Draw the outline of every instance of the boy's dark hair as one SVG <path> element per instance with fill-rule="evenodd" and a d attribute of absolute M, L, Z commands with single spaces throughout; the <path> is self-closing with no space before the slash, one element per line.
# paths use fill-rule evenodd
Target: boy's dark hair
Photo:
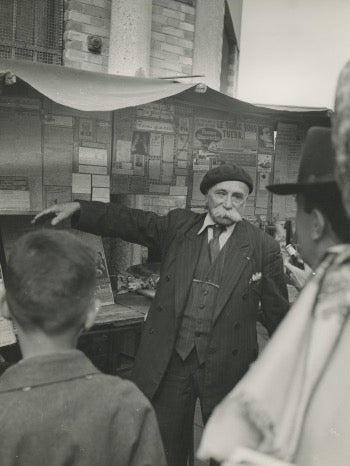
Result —
<path fill-rule="evenodd" d="M 311 187 L 298 195 L 302 200 L 302 208 L 306 213 L 310 213 L 314 209 L 319 209 L 328 220 L 334 232 L 342 243 L 346 243 L 350 241 L 350 224 L 343 206 L 341 194 L 336 184 L 335 183 L 331 183 L 322 187 L 314 188 Z"/>
<path fill-rule="evenodd" d="M 11 314 L 23 329 L 39 329 L 49 335 L 57 335 L 63 333 L 68 329 L 82 324 L 88 307 L 91 303 L 94 295 L 96 278 L 95 261 L 95 256 L 92 250 L 72 234 L 65 231 L 42 229 L 22 236 L 15 244 L 9 257 L 6 273 L 6 292 L 7 300 Z"/>

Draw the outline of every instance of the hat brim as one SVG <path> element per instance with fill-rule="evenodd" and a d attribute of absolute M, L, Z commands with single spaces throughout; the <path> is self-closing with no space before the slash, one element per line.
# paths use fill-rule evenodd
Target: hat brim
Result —
<path fill-rule="evenodd" d="M 327 181 L 329 182 L 309 183 L 294 183 L 274 184 L 266 186 L 266 189 L 275 194 L 282 195 L 288 195 L 297 194 L 303 192 L 311 191 L 317 189 L 328 186 L 336 186 L 336 181 Z"/>

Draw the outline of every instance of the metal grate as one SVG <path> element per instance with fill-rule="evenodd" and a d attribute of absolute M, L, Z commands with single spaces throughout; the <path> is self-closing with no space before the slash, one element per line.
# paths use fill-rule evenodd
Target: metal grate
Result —
<path fill-rule="evenodd" d="M 0 0 L 0 58 L 14 58 L 52 64 L 62 64 L 64 4 L 64 0 Z"/>

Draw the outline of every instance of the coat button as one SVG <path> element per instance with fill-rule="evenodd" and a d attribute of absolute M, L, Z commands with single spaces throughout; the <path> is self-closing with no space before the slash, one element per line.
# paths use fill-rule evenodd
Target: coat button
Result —
<path fill-rule="evenodd" d="M 157 309 L 159 312 L 163 311 L 163 306 L 162 305 L 158 305 Z"/>
<path fill-rule="evenodd" d="M 232 351 L 232 355 L 235 356 L 238 354 L 238 349 L 233 349 Z"/>
<path fill-rule="evenodd" d="M 239 330 L 241 326 L 239 322 L 236 322 L 234 325 L 234 329 L 237 330 Z"/>
<path fill-rule="evenodd" d="M 165 276 L 166 281 L 170 281 L 171 276 L 168 274 Z"/>
<path fill-rule="evenodd" d="M 204 296 L 208 295 L 208 290 L 204 290 L 203 293 L 203 295 L 206 295 Z"/>
<path fill-rule="evenodd" d="M 154 332 L 154 328 L 152 327 L 150 327 L 148 331 L 150 333 L 148 334 L 153 334 Z"/>
<path fill-rule="evenodd" d="M 202 303 L 199 307 L 199 309 L 204 309 L 205 307 L 204 303 L 203 305 Z"/>

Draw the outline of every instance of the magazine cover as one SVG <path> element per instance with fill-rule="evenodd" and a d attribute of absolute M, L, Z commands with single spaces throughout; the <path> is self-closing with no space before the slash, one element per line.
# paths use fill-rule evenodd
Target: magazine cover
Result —
<path fill-rule="evenodd" d="M 96 290 L 96 298 L 100 300 L 102 306 L 107 305 L 114 304 L 114 298 L 107 266 L 107 264 L 103 246 L 102 238 L 98 236 L 76 230 L 71 230 L 71 232 L 78 236 L 82 240 L 96 251 L 96 273 L 97 277 Z"/>

